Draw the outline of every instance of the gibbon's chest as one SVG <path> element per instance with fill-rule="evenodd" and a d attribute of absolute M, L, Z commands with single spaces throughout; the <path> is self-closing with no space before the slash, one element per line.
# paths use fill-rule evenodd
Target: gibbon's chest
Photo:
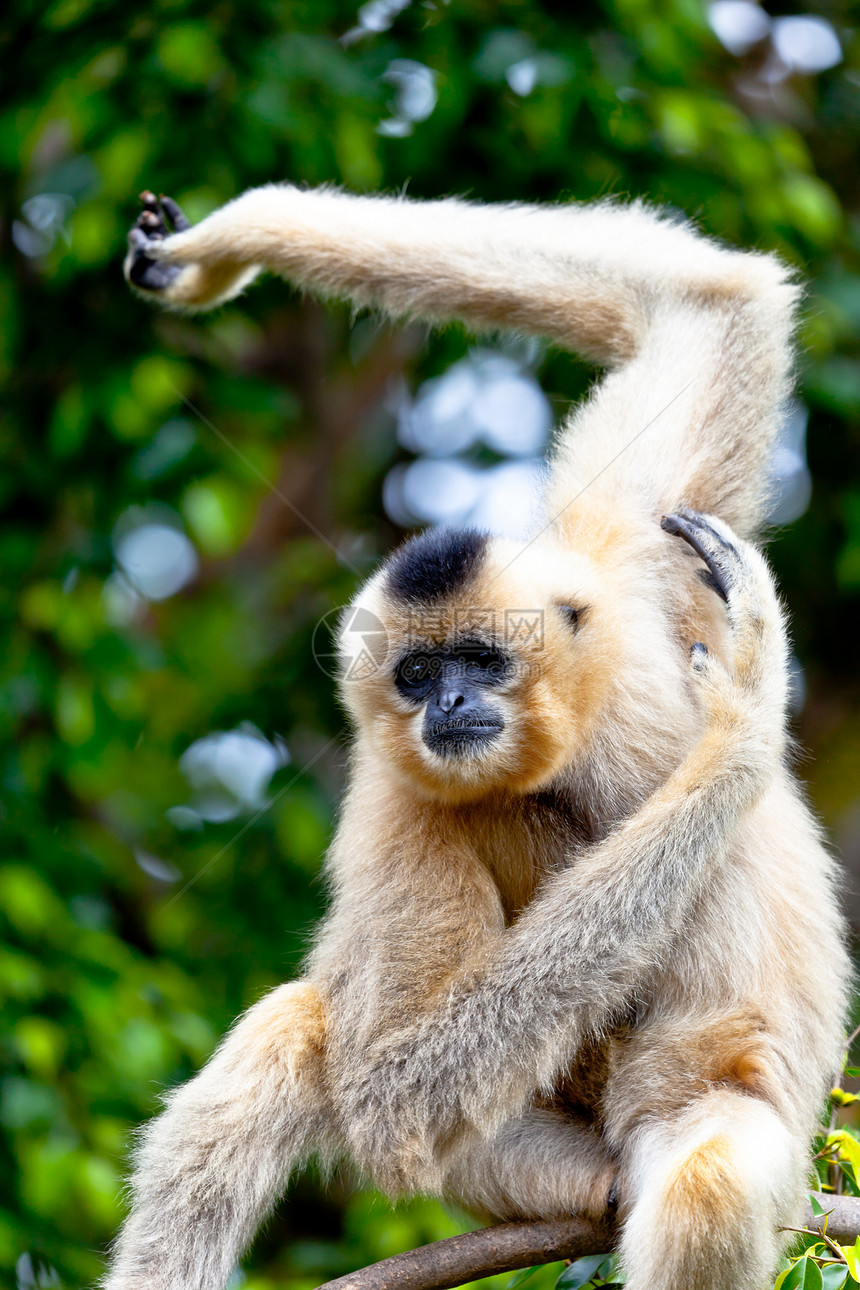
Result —
<path fill-rule="evenodd" d="M 502 810 L 472 811 L 468 820 L 468 842 L 491 877 L 497 889 L 507 926 L 511 926 L 534 899 L 542 884 L 555 873 L 575 862 L 577 853 L 590 838 L 587 828 L 570 809 L 568 804 L 547 793 L 520 798 Z"/>
<path fill-rule="evenodd" d="M 490 873 L 498 890 L 507 926 L 513 925 L 538 894 L 543 883 L 564 868 L 576 864 L 578 855 L 594 838 L 594 833 L 567 801 L 547 792 L 519 800 L 517 809 L 495 815 L 492 820 L 484 820 L 476 835 L 484 842 L 479 848 L 479 857 Z M 635 1018 L 625 1017 L 602 1038 L 585 1043 L 578 1051 L 575 1063 L 560 1077 L 552 1094 L 537 1103 L 591 1122 L 601 1120 L 603 1096 L 610 1075 L 613 1049 L 630 1034 Z"/>

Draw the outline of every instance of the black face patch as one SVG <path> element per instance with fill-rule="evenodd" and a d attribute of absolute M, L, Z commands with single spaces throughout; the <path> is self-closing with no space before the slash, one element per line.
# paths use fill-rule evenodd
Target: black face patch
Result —
<path fill-rule="evenodd" d="M 411 539 L 393 554 L 389 562 L 385 590 L 394 599 L 414 604 L 427 604 L 434 603 L 463 589 L 476 573 L 487 544 L 487 535 L 472 529 L 449 529 L 429 530 Z"/>
<path fill-rule="evenodd" d="M 402 658 L 395 669 L 394 683 L 401 696 L 414 703 L 424 703 L 438 686 L 464 682 L 484 688 L 502 685 L 511 676 L 512 664 L 508 656 L 495 647 L 478 641 L 464 641 L 459 644 L 442 647 L 415 648 Z"/>

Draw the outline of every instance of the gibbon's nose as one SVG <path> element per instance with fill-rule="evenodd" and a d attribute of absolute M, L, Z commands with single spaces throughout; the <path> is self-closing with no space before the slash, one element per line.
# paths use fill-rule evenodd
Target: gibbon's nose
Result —
<path fill-rule="evenodd" d="M 460 689 L 454 688 L 449 688 L 442 691 L 438 698 L 438 705 L 446 714 L 463 704 L 465 700 L 465 696 Z"/>
<path fill-rule="evenodd" d="M 426 707 L 422 733 L 423 741 L 430 750 L 440 756 L 467 756 L 488 744 L 500 734 L 504 727 L 504 719 L 478 687 L 465 682 L 453 682 L 443 683 L 429 699 Z"/>

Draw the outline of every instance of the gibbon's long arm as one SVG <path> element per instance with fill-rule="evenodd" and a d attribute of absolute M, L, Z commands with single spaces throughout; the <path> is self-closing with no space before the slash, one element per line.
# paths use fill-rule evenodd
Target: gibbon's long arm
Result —
<path fill-rule="evenodd" d="M 415 1002 L 370 1044 L 371 1062 L 356 1070 L 355 1082 L 337 1091 L 349 1142 L 359 1160 L 386 1160 L 393 1190 L 417 1176 L 432 1190 L 439 1146 L 468 1124 L 489 1136 L 502 1121 L 521 1112 L 538 1091 L 550 1091 L 585 1039 L 605 1031 L 648 985 L 649 974 L 667 955 L 697 897 L 724 858 L 740 823 L 780 771 L 786 689 L 786 650 L 781 615 L 762 556 L 713 527 L 718 522 L 687 514 L 671 521 L 706 557 L 726 593 L 735 642 L 734 679 L 701 645 L 693 649 L 691 665 L 707 719 L 702 738 L 679 768 L 633 817 L 545 885 L 512 928 L 476 938 L 471 962 L 449 969 L 447 984 L 440 984 L 424 1016 L 417 1015 Z M 385 955 L 402 956 L 411 928 L 395 927 L 365 950 L 380 980 L 393 976 Z M 377 913 L 346 887 L 345 908 L 360 907 L 360 919 L 379 925 Z M 345 837 L 350 837 L 349 806 L 344 817 Z M 380 897 L 397 905 L 396 877 L 393 894 Z M 359 999 L 353 1021 L 360 1027 Z M 428 927 L 417 932 L 426 944 Z M 458 904 L 470 903 L 461 890 Z"/>
<path fill-rule="evenodd" d="M 611 375 L 563 434 L 549 500 L 554 514 L 654 420 L 660 427 L 605 482 L 616 489 L 619 477 L 664 512 L 682 503 L 720 514 L 744 537 L 754 530 L 762 508 L 761 468 L 777 427 L 779 406 L 788 389 L 793 306 L 797 295 L 784 266 L 771 257 L 729 250 L 637 203 L 551 206 L 481 205 L 454 199 L 423 202 L 272 184 L 245 193 L 191 228 L 173 202 L 144 193 L 145 210 L 131 233 L 125 276 L 143 295 L 179 309 L 206 309 L 234 297 L 263 269 L 278 273 L 299 287 L 405 318 L 444 322 L 457 318 L 476 331 L 511 329 L 542 335 L 587 358 L 624 370 Z M 177 230 L 169 236 L 164 212 Z"/>
<path fill-rule="evenodd" d="M 729 251 L 637 203 L 551 206 L 485 205 L 454 199 L 422 202 L 383 196 L 359 196 L 332 189 L 307 190 L 284 184 L 249 190 L 191 228 L 168 198 L 164 204 L 185 227 L 169 237 L 151 198 L 133 234 L 126 276 L 143 291 L 156 292 L 163 303 L 190 309 L 207 309 L 240 292 L 254 274 L 266 269 L 318 294 L 380 309 L 394 318 L 416 318 L 441 323 L 457 318 L 476 331 L 515 329 L 541 335 L 602 364 L 627 361 L 640 351 L 658 313 L 684 299 L 755 299 L 785 277 L 783 269 L 767 257 Z M 142 250 L 160 265 L 197 269 L 148 286 L 146 275 L 133 271 L 135 250 Z"/>

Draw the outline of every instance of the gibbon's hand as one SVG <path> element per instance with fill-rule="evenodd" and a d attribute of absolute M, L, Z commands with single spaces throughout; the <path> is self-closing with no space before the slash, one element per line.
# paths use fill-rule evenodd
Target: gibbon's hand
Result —
<path fill-rule="evenodd" d="M 725 602 L 732 631 L 734 648 L 732 676 L 701 642 L 691 648 L 691 668 L 699 681 L 706 712 L 719 725 L 745 718 L 755 724 L 764 744 L 782 754 L 788 685 L 787 646 L 782 614 L 767 564 L 761 554 L 749 544 L 739 539 L 724 522 L 712 516 L 685 509 L 664 517 L 660 525 L 669 534 L 683 538 L 708 567 L 700 572 L 702 579 Z"/>
<path fill-rule="evenodd" d="M 125 275 L 129 282 L 141 290 L 155 292 L 163 291 L 173 283 L 182 271 L 181 266 L 160 262 L 155 256 L 157 249 L 154 244 L 162 241 L 173 232 L 181 232 L 191 228 L 190 223 L 178 205 L 171 198 L 163 195 L 159 199 L 151 191 L 144 191 L 141 195 L 143 210 L 128 234 L 129 252 L 124 265 Z"/>
<path fill-rule="evenodd" d="M 164 195 L 158 198 L 146 190 L 141 196 L 143 210 L 128 235 L 129 249 L 123 268 L 127 282 L 141 295 L 166 307 L 186 311 L 209 309 L 237 296 L 258 274 L 259 266 L 242 257 L 242 249 L 228 214 L 224 230 L 224 216 L 220 211 L 193 227 L 176 202 Z"/>

